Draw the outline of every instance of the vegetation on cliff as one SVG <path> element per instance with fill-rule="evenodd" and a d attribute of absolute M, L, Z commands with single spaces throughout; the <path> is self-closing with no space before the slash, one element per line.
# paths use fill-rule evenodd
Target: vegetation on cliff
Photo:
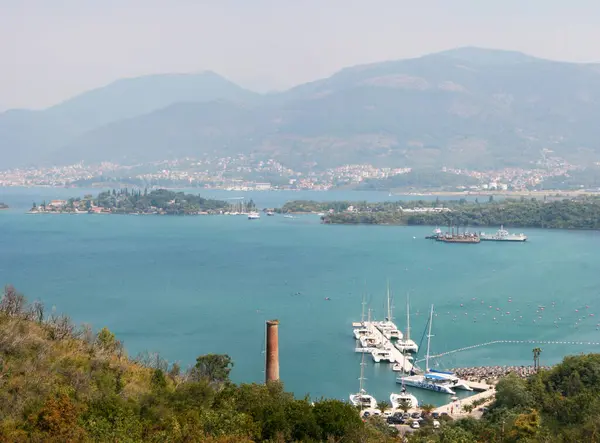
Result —
<path fill-rule="evenodd" d="M 353 406 L 340 401 L 323 399 L 311 404 L 308 398 L 298 399 L 284 391 L 280 383 L 235 385 L 228 379 L 233 363 L 228 356 L 211 354 L 198 357 L 194 366 L 183 372 L 177 364 L 170 365 L 158 356 L 146 356 L 134 360 L 127 357 L 122 345 L 106 327 L 94 334 L 89 326 L 75 327 L 68 317 L 47 314 L 43 305 L 38 302 L 27 304 L 23 296 L 8 285 L 0 302 L 0 442 L 220 442 L 281 441 L 387 441 L 386 433 L 362 422 Z"/>
<path fill-rule="evenodd" d="M 314 212 L 325 213 L 322 220 L 326 223 L 339 224 L 383 224 L 406 225 L 459 226 L 484 227 L 493 226 L 578 229 L 600 229 L 600 199 L 588 197 L 574 199 L 508 199 L 495 202 L 491 196 L 486 202 L 460 200 L 456 201 L 403 201 L 378 203 L 356 202 L 326 202 L 298 201 L 288 202 L 281 208 L 280 212 Z"/>
<path fill-rule="evenodd" d="M 480 420 L 470 419 L 458 420 L 451 426 L 443 427 L 438 434 L 427 431 L 420 432 L 409 441 L 422 443 L 470 442 L 596 442 L 600 441 L 600 354 L 583 355 L 566 357 L 562 363 L 549 370 L 543 370 L 526 380 L 513 376 L 509 376 L 499 381 L 497 388 L 496 401 Z"/>
<path fill-rule="evenodd" d="M 234 363 L 227 355 L 208 354 L 199 356 L 193 366 L 184 371 L 176 364 L 170 364 L 156 355 L 145 355 L 136 359 L 127 358 L 122 345 L 107 328 L 94 334 L 89 326 L 76 327 L 67 316 L 48 314 L 40 301 L 29 304 L 12 286 L 7 286 L 0 302 L 0 442 L 250 442 L 262 441 L 281 442 L 383 442 L 402 441 L 396 430 L 377 417 L 363 421 L 355 408 L 343 401 L 322 399 L 312 403 L 308 398 L 298 399 L 285 391 L 280 383 L 236 385 L 228 379 Z M 510 376 L 498 382 L 495 402 L 479 421 L 471 418 L 452 421 L 445 416 L 440 430 L 428 425 L 407 437 L 409 442 L 425 443 L 486 442 L 600 442 L 600 353 L 568 357 L 550 370 L 543 370 L 526 380 Z M 432 418 L 426 417 L 424 423 L 430 423 Z"/>

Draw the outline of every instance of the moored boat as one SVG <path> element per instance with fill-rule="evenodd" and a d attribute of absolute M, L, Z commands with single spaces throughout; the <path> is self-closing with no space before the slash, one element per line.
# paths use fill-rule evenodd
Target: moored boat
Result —
<path fill-rule="evenodd" d="M 503 228 L 502 224 L 500 228 L 495 234 L 487 234 L 483 232 L 479 236 L 481 241 L 497 241 L 520 242 L 524 242 L 527 240 L 527 236 L 523 233 L 517 234 L 512 234 Z"/>

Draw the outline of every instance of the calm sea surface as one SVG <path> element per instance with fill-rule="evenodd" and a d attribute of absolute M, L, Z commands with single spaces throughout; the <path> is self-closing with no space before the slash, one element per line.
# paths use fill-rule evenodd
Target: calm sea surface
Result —
<path fill-rule="evenodd" d="M 45 189 L 0 189 L 0 199 L 12 207 L 0 213 L 0 282 L 13 284 L 25 294 L 98 329 L 106 325 L 124 341 L 130 356 L 146 350 L 187 366 L 203 353 L 228 353 L 235 360 L 234 381 L 263 381 L 264 324 L 267 319 L 280 318 L 281 378 L 295 394 L 344 398 L 358 389 L 360 355 L 354 353 L 350 322 L 360 320 L 362 293 L 366 293 L 376 318 L 383 317 L 386 280 L 390 281 L 396 304 L 396 322 L 405 329 L 405 294 L 411 292 L 413 339 L 421 341 L 430 304 L 435 304 L 437 314 L 433 323 L 432 353 L 439 353 L 496 340 L 600 341 L 600 232 L 526 230 L 530 240 L 524 244 L 448 245 L 424 241 L 431 227 L 322 226 L 317 216 L 301 216 L 293 220 L 277 216 L 250 221 L 243 217 L 214 216 L 200 217 L 25 215 L 32 202 L 83 195 L 85 190 Z M 440 367 L 531 364 L 533 344 L 494 344 L 448 355 L 439 359 Z M 390 200 L 386 193 L 348 192 L 259 192 L 249 193 L 213 191 L 202 194 L 219 198 L 252 197 L 259 207 L 278 206 L 290 199 Z M 397 387 L 388 365 L 368 363 L 366 388 L 379 399 L 386 399 Z M 555 363 L 568 353 L 600 351 L 599 345 L 542 345 L 542 364 Z M 416 390 L 420 400 L 441 404 L 448 400 L 445 396 Z"/>

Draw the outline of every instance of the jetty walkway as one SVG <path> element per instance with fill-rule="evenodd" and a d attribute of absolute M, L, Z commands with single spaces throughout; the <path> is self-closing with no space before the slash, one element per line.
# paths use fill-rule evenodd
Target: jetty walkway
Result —
<path fill-rule="evenodd" d="M 488 385 L 484 383 L 473 382 L 469 382 L 469 386 L 475 390 L 481 392 L 466 398 L 457 400 L 434 409 L 434 412 L 442 413 L 446 413 L 451 417 L 455 419 L 462 418 L 469 416 L 481 416 L 474 406 L 472 412 L 467 412 L 464 408 L 468 405 L 473 405 L 473 403 L 478 402 L 479 403 L 478 407 L 483 407 L 489 405 L 494 400 L 496 391 L 494 385 Z"/>

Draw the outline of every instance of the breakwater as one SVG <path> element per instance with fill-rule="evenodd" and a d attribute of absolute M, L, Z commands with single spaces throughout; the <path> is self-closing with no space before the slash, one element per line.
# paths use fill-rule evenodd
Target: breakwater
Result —
<path fill-rule="evenodd" d="M 453 372 L 462 379 L 479 382 L 483 380 L 487 381 L 489 383 L 507 375 L 512 373 L 520 377 L 525 378 L 533 375 L 536 371 L 535 367 L 528 365 L 530 366 L 491 366 L 475 367 L 455 368 L 451 370 Z M 542 366 L 541 369 L 549 369 L 550 367 L 546 366 Z"/>

